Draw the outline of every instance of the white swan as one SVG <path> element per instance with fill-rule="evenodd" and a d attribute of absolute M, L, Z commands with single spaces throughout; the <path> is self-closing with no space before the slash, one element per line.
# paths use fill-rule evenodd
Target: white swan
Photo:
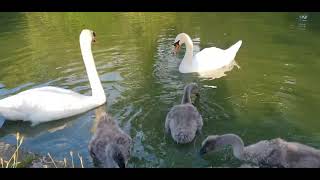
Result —
<path fill-rule="evenodd" d="M 96 33 L 91 30 L 83 29 L 80 35 L 80 46 L 83 59 L 88 77 L 92 90 L 92 96 L 87 96 L 79 94 L 70 90 L 49 86 L 32 89 L 22 92 L 4 99 L 0 100 L 0 116 L 3 116 L 7 120 L 17 120 L 30 121 L 33 126 L 41 123 L 65 118 L 80 114 L 106 103 L 106 97 L 96 69 L 91 49 L 92 42 L 95 42 Z"/>
<path fill-rule="evenodd" d="M 176 36 L 174 44 L 174 53 L 176 54 L 180 48 L 182 44 L 186 43 L 186 52 L 184 57 L 180 64 L 179 69 L 181 73 L 204 72 L 215 70 L 221 68 L 230 64 L 234 59 L 243 41 L 240 40 L 229 48 L 225 50 L 214 47 L 206 48 L 199 52 L 193 56 L 193 43 L 190 37 L 185 33 L 181 33 Z"/>

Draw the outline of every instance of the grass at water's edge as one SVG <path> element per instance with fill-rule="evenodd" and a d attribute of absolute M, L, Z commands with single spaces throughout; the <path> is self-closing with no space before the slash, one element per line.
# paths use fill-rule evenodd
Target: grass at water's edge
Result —
<path fill-rule="evenodd" d="M 13 168 L 17 168 L 18 166 L 21 162 L 18 162 L 19 149 L 23 142 L 24 138 L 22 135 L 21 138 L 19 133 L 16 133 L 16 141 L 17 139 L 16 149 L 12 155 L 9 160 L 5 160 L 1 157 L 0 156 L 1 167 L 4 168 L 9 168 L 9 167 Z"/>
<path fill-rule="evenodd" d="M 70 151 L 71 163 L 69 161 L 69 164 L 67 160 L 65 157 L 63 161 L 58 161 L 53 159 L 49 152 L 46 156 L 42 156 L 36 155 L 32 153 L 27 155 L 21 160 L 19 162 L 19 154 L 20 148 L 23 142 L 24 138 L 23 136 L 20 136 L 20 133 L 16 133 L 16 141 L 15 150 L 9 159 L 7 161 L 4 157 L 0 157 L 0 168 L 30 168 L 28 167 L 35 168 L 76 168 L 74 164 L 74 158 L 73 153 L 74 152 Z M 84 168 L 82 156 L 78 153 L 78 157 L 80 161 L 81 168 Z"/>

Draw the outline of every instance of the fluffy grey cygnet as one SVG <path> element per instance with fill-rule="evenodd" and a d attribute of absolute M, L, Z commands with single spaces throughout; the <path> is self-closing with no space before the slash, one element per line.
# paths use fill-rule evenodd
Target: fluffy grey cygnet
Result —
<path fill-rule="evenodd" d="M 93 159 L 95 166 L 106 168 L 125 168 L 130 156 L 132 145 L 132 140 L 130 136 L 123 131 L 119 127 L 110 115 L 103 110 L 101 110 L 104 106 L 96 110 L 96 119 L 98 122 L 96 123 L 95 132 L 89 144 L 89 150 L 90 154 Z"/>
<path fill-rule="evenodd" d="M 169 112 L 166 117 L 165 125 L 165 129 L 166 133 L 170 134 L 176 143 L 183 144 L 188 143 L 192 141 L 195 137 L 197 133 L 200 133 L 203 125 L 203 120 L 201 116 L 196 107 L 193 106 L 191 102 L 191 94 L 195 94 L 199 97 L 199 89 L 196 83 L 191 83 L 186 85 L 184 89 L 184 94 L 180 105 L 174 105 Z"/>
<path fill-rule="evenodd" d="M 234 134 L 226 134 L 222 135 L 215 135 L 209 136 L 202 142 L 202 146 L 200 150 L 200 154 L 203 155 L 211 151 L 215 151 L 220 149 L 228 145 L 232 146 L 234 156 L 239 159 L 245 161 L 253 163 L 262 167 L 271 167 L 294 168 L 320 168 L 320 151 L 312 147 L 308 146 L 295 142 L 288 142 L 280 138 L 275 138 L 277 139 L 259 141 L 258 143 L 250 145 L 245 147 L 243 142 L 241 138 Z"/>

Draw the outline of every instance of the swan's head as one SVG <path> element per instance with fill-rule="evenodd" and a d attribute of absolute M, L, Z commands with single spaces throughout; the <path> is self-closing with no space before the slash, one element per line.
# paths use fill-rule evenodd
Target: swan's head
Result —
<path fill-rule="evenodd" d="M 96 166 L 104 168 L 125 168 L 125 162 L 124 157 L 118 146 L 114 144 L 108 144 L 103 152 L 104 153 L 96 153 L 96 154 L 91 151 L 90 152 L 91 156 L 93 157 L 94 163 Z"/>
<path fill-rule="evenodd" d="M 187 89 L 191 89 L 191 93 L 197 95 L 195 96 L 200 96 L 200 94 L 198 93 L 200 93 L 198 84 L 196 83 L 189 83 L 189 84 L 185 86 L 185 92 Z"/>
<path fill-rule="evenodd" d="M 179 52 L 181 45 L 187 42 L 190 38 L 186 33 L 181 33 L 177 35 L 173 44 L 174 48 L 173 53 L 176 54 Z"/>
<path fill-rule="evenodd" d="M 107 146 L 105 151 L 106 159 L 103 160 L 103 167 L 108 168 L 125 168 L 125 162 L 124 157 L 121 151 L 117 145 L 112 144 Z"/>
<path fill-rule="evenodd" d="M 222 135 L 212 135 L 207 137 L 202 143 L 200 151 L 200 155 L 203 155 L 208 153 L 212 151 L 216 151 L 220 150 L 226 146 L 228 145 L 237 146 L 236 148 L 243 148 L 243 143 L 242 139 L 238 136 L 234 134 L 226 134 Z M 236 156 L 239 157 L 237 154 L 241 153 L 240 152 L 236 152 L 235 157 Z"/>
<path fill-rule="evenodd" d="M 93 31 L 88 29 L 84 29 L 84 31 L 83 29 L 80 35 L 80 41 L 83 40 L 81 41 L 89 42 L 93 43 L 96 42 L 96 33 Z"/>
<path fill-rule="evenodd" d="M 208 153 L 208 152 L 216 150 L 218 141 L 219 141 L 219 136 L 217 135 L 212 135 L 210 136 L 209 136 L 202 142 L 200 151 L 200 155 L 202 156 Z"/>

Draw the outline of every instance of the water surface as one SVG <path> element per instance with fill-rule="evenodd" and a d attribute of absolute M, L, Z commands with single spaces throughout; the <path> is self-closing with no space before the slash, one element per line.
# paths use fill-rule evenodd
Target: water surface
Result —
<path fill-rule="evenodd" d="M 97 32 L 97 43 L 92 47 L 96 64 L 107 98 L 106 110 L 112 114 L 119 124 L 130 134 L 134 141 L 133 154 L 128 167 L 237 167 L 242 164 L 232 156 L 230 149 L 201 158 L 198 154 L 201 142 L 207 135 L 229 133 L 235 133 L 241 136 L 247 145 L 261 140 L 279 137 L 320 148 L 320 127 L 319 118 L 320 94 L 319 73 L 320 13 L 0 13 L 0 99 L 31 88 L 49 85 L 73 90 L 80 93 L 90 95 L 91 91 L 81 56 L 78 37 L 82 28 L 89 28 Z M 84 165 L 91 168 L 92 164 L 87 148 L 95 118 L 95 110 L 86 113 L 70 118 L 31 127 L 29 123 L 6 122 L 0 130 L 0 140 L 15 144 L 14 134 L 18 131 L 26 137 L 23 145 L 26 149 L 45 154 L 49 152 L 58 159 L 69 158 L 69 150 L 84 156 Z M 202 78 L 195 74 L 180 74 L 177 68 L 185 52 L 184 48 L 177 57 L 171 55 L 172 44 L 177 34 L 182 32 L 189 34 L 195 42 L 195 52 L 207 47 L 214 46 L 225 49 L 241 39 L 243 43 L 235 59 L 241 68 L 234 68 L 221 78 L 215 79 Z M 196 104 L 204 119 L 203 133 L 193 142 L 187 145 L 177 145 L 164 132 L 164 125 L 166 114 L 172 106 L 180 103 L 184 86 L 190 82 L 199 83 L 201 96 Z"/>

